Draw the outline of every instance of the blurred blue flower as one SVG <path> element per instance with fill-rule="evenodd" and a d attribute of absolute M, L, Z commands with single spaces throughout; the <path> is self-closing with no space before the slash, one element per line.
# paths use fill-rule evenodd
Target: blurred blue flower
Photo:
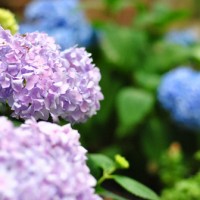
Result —
<path fill-rule="evenodd" d="M 171 71 L 165 74 L 158 89 L 158 99 L 164 109 L 168 111 L 173 119 L 180 124 L 191 129 L 200 129 L 200 73 L 199 73 L 188 67 L 181 67 Z"/>
<path fill-rule="evenodd" d="M 172 43 L 184 46 L 188 46 L 193 44 L 197 42 L 198 40 L 198 36 L 196 32 L 194 31 L 196 30 L 189 29 L 185 29 L 187 30 L 177 31 L 172 31 L 166 34 L 165 36 L 165 40 L 171 43 Z"/>
<path fill-rule="evenodd" d="M 86 18 L 83 11 L 80 8 L 80 1 L 78 0 L 34 0 L 26 7 L 24 15 L 25 20 L 20 26 L 20 33 L 32 32 L 35 31 L 46 32 L 51 36 L 55 38 L 56 42 L 64 49 L 65 49 L 77 44 L 81 46 L 89 46 L 93 41 L 95 32 L 94 31 L 89 23 Z"/>

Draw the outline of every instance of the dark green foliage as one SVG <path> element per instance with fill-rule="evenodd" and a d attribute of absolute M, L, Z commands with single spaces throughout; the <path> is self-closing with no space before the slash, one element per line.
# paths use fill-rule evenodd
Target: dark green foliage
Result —
<path fill-rule="evenodd" d="M 127 6 L 132 7 L 135 13 L 130 26 L 117 24 L 113 19 L 105 21 L 103 20 L 93 21 L 100 33 L 99 49 L 92 49 L 91 52 L 96 55 L 94 62 L 99 66 L 102 74 L 101 86 L 105 98 L 101 105 L 101 109 L 94 118 L 84 125 L 77 126 L 80 130 L 84 144 L 90 151 L 101 152 L 105 155 L 113 156 L 117 153 L 123 154 L 130 161 L 130 168 L 123 173 L 129 177 L 133 177 L 159 192 L 165 187 L 174 185 L 174 192 L 177 188 L 176 183 L 189 176 L 196 168 L 190 158 L 199 147 L 199 140 L 196 134 L 173 123 L 168 114 L 160 106 L 157 101 L 157 89 L 163 75 L 170 70 L 182 65 L 189 65 L 199 70 L 200 64 L 200 42 L 187 46 L 179 45 L 165 41 L 165 35 L 175 23 L 181 23 L 192 18 L 193 11 L 188 9 L 175 9 L 161 2 L 148 4 L 143 1 L 103 0 L 109 16 L 114 16 Z M 90 166 L 96 174 L 96 177 L 100 178 L 101 171 L 99 167 L 112 171 L 113 161 L 101 156 L 91 155 L 89 161 L 93 160 L 102 164 L 98 167 Z M 167 154 L 169 145 L 175 142 L 177 142 L 182 148 L 179 157 L 171 157 Z M 126 181 L 132 180 L 120 178 L 116 176 L 114 180 L 131 192 L 134 187 L 129 187 Z M 117 197 L 109 191 L 101 188 L 99 191 L 106 196 L 118 200 L 124 199 L 121 197 Z M 144 187 L 140 190 L 134 191 L 139 196 L 145 198 L 143 195 Z M 150 194 L 144 192 L 150 199 Z M 172 199 L 167 198 L 162 200 L 171 200 Z M 179 198 L 173 200 L 185 200 Z M 187 200 L 193 199 L 188 197 Z"/>
<path fill-rule="evenodd" d="M 102 169 L 102 176 L 99 178 L 97 190 L 99 194 L 106 195 L 107 197 L 111 197 L 115 200 L 124 200 L 124 198 L 107 191 L 100 186 L 104 181 L 109 180 L 107 179 L 113 180 L 123 188 L 130 193 L 143 199 L 152 200 L 159 200 L 159 198 L 153 191 L 137 181 L 129 177 L 118 175 L 117 175 L 115 171 L 119 169 L 128 168 L 129 164 L 123 156 L 117 155 L 115 157 L 115 161 L 112 160 L 104 155 L 98 154 L 92 154 L 90 155 L 89 156 L 89 163 L 92 167 L 96 166 L 98 168 Z"/>
<path fill-rule="evenodd" d="M 128 135 L 126 134 L 130 134 L 130 130 L 132 130 L 136 125 L 142 121 L 147 114 L 152 110 L 154 103 L 154 98 L 152 94 L 144 90 L 140 89 L 133 88 L 129 87 L 131 88 L 125 88 L 120 91 L 119 91 L 118 95 L 116 99 L 117 104 L 117 112 L 119 117 L 118 128 L 117 133 L 119 137 L 123 137 Z"/>

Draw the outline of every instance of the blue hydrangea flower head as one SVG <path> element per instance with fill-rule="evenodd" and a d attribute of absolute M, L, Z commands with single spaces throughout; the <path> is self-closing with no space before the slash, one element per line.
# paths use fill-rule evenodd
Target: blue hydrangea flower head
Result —
<path fill-rule="evenodd" d="M 190 29 L 185 29 L 187 30 L 183 30 L 179 31 L 181 30 L 177 31 L 179 30 L 172 31 L 166 34 L 165 39 L 167 41 L 171 43 L 173 43 L 179 45 L 186 46 L 191 45 L 197 42 L 198 41 L 198 37 L 197 32 L 194 31 L 196 30 Z"/>
<path fill-rule="evenodd" d="M 79 8 L 79 3 L 81 3 L 77 0 L 49 0 L 51 1 L 43 0 L 33 0 L 27 7 L 25 10 L 25 19 L 29 21 L 36 22 L 40 23 L 40 22 L 44 21 L 49 23 L 49 25 L 52 24 L 52 26 L 59 25 L 57 26 L 62 25 L 65 23 L 69 25 L 75 23 L 83 14 Z"/>
<path fill-rule="evenodd" d="M 160 85 L 158 89 L 158 99 L 164 109 L 170 113 L 173 120 L 189 128 L 194 129 L 200 129 L 200 73 L 188 67 L 180 67 L 165 74 L 162 79 Z"/>
<path fill-rule="evenodd" d="M 81 46 L 88 46 L 92 43 L 93 35 L 95 34 L 93 29 L 90 23 L 89 23 L 80 7 L 80 0 L 49 0 L 51 1 L 43 0 L 34 0 L 26 7 L 24 16 L 25 18 L 24 22 L 20 26 L 20 33 L 24 33 L 36 31 L 45 32 L 54 37 L 57 43 L 64 49 L 65 49 L 77 44 Z"/>

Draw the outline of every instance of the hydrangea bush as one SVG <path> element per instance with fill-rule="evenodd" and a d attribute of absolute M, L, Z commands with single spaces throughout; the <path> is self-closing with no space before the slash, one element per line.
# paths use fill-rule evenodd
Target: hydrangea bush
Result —
<path fill-rule="evenodd" d="M 55 38 L 56 41 L 63 49 L 68 48 L 78 43 L 81 46 L 89 46 L 94 36 L 94 31 L 85 16 L 83 11 L 80 8 L 80 0 L 53 0 L 49 1 L 45 0 L 32 0 L 25 10 L 24 17 L 24 23 L 20 23 L 20 33 L 24 33 L 36 31 L 42 31 L 47 33 L 51 36 Z"/>

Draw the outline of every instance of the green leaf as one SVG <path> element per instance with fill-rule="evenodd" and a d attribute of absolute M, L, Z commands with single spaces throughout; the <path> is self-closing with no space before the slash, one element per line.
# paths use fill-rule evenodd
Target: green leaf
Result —
<path fill-rule="evenodd" d="M 144 66 L 144 70 L 151 73 L 156 72 L 162 72 L 162 73 L 167 71 L 177 66 L 187 62 L 191 57 L 191 47 L 187 46 L 188 47 L 184 47 L 180 45 L 174 44 L 167 42 L 163 41 L 159 41 L 161 42 L 155 44 L 152 49 L 151 54 L 149 54 L 145 62 Z"/>
<path fill-rule="evenodd" d="M 101 76 L 102 74 L 101 84 L 102 92 L 105 98 L 106 99 L 101 102 L 101 108 L 100 110 L 96 116 L 96 118 L 101 124 L 105 124 L 108 120 L 114 109 L 114 107 L 113 103 L 116 97 L 118 91 L 122 84 L 121 82 L 123 81 L 119 80 L 112 76 L 112 71 L 111 73 L 109 69 L 108 71 L 109 66 L 106 66 L 108 65 L 104 63 L 100 63 L 99 66 L 103 66 L 106 68 L 101 69 Z M 110 89 L 109 85 L 112 85 L 112 90 Z"/>
<path fill-rule="evenodd" d="M 122 154 L 122 150 L 120 146 L 117 144 L 110 144 L 110 145 L 102 149 L 100 153 L 108 156 L 111 158 L 112 158 L 117 154 Z"/>
<path fill-rule="evenodd" d="M 104 4 L 105 4 L 108 10 L 108 11 L 115 12 L 119 11 L 120 10 L 124 7 L 124 3 L 126 2 L 119 0 L 104 0 Z"/>
<path fill-rule="evenodd" d="M 140 183 L 135 180 L 128 177 L 117 175 L 113 175 L 112 178 L 121 186 L 126 190 L 132 194 L 141 198 L 149 200 L 159 200 L 159 198 L 156 193 L 147 187 Z"/>
<path fill-rule="evenodd" d="M 156 91 L 157 88 L 160 82 L 160 76 L 158 74 L 148 73 L 143 71 L 139 71 L 135 73 L 134 73 L 133 77 L 137 84 L 145 89 L 152 91 Z"/>
<path fill-rule="evenodd" d="M 116 165 L 115 166 L 115 162 L 108 157 L 104 155 L 100 154 L 89 154 L 88 157 L 90 162 L 91 162 L 95 163 L 93 164 L 101 168 L 101 170 L 102 168 L 104 172 L 108 173 L 114 169 Z"/>
<path fill-rule="evenodd" d="M 23 122 L 17 120 L 13 120 L 12 118 L 12 121 L 15 127 L 20 127 L 18 126 L 22 125 Z"/>
<path fill-rule="evenodd" d="M 167 4 L 160 3 L 156 3 L 154 6 L 152 14 L 152 21 L 156 26 L 160 26 L 167 25 L 175 21 L 182 20 L 184 20 L 188 18 L 189 16 L 189 12 L 186 10 L 174 10 L 167 6 Z"/>
<path fill-rule="evenodd" d="M 150 120 L 147 124 L 146 128 L 145 128 L 141 138 L 142 145 L 142 149 L 147 157 L 148 157 L 148 160 L 153 160 L 151 161 L 157 162 L 159 161 L 161 156 L 163 153 L 167 148 L 169 144 L 169 138 L 167 137 L 169 133 L 168 130 L 169 132 L 168 128 L 165 123 L 163 123 L 162 119 L 161 119 L 154 117 L 150 119 Z"/>
<path fill-rule="evenodd" d="M 130 28 L 109 24 L 104 30 L 103 41 L 102 39 L 101 47 L 105 56 L 109 62 L 113 64 L 112 66 L 124 72 L 131 71 L 141 66 L 141 55 L 142 55 L 146 54 L 147 44 L 148 44 L 146 34 L 145 32 L 137 30 L 133 30 Z"/>
<path fill-rule="evenodd" d="M 105 188 L 98 187 L 97 189 L 97 193 L 103 196 L 104 197 L 108 198 L 112 198 L 112 200 L 129 200 L 125 198 L 111 192 L 104 189 Z"/>
<path fill-rule="evenodd" d="M 200 61 L 200 45 L 198 44 L 199 45 L 195 45 L 195 46 L 191 48 L 191 57 L 198 61 L 199 63 Z"/>
<path fill-rule="evenodd" d="M 118 135 L 122 137 L 127 135 L 131 129 L 135 127 L 138 123 L 142 121 L 145 116 L 150 112 L 153 107 L 154 102 L 154 98 L 153 95 L 143 90 L 139 89 L 132 88 L 130 87 L 131 88 L 126 88 L 121 90 L 118 95 L 117 98 L 117 108 L 118 116 L 119 120 Z"/>
<path fill-rule="evenodd" d="M 146 27 L 150 27 L 154 28 L 154 32 L 156 29 L 160 29 L 166 26 L 171 24 L 173 22 L 187 19 L 189 17 L 190 13 L 188 10 L 174 10 L 169 7 L 165 4 L 159 2 L 152 5 L 152 10 L 149 12 L 144 12 L 137 17 L 135 21 L 136 25 L 139 26 Z"/>
<path fill-rule="evenodd" d="M 195 160 L 200 161 L 200 151 L 197 151 L 194 155 Z"/>

